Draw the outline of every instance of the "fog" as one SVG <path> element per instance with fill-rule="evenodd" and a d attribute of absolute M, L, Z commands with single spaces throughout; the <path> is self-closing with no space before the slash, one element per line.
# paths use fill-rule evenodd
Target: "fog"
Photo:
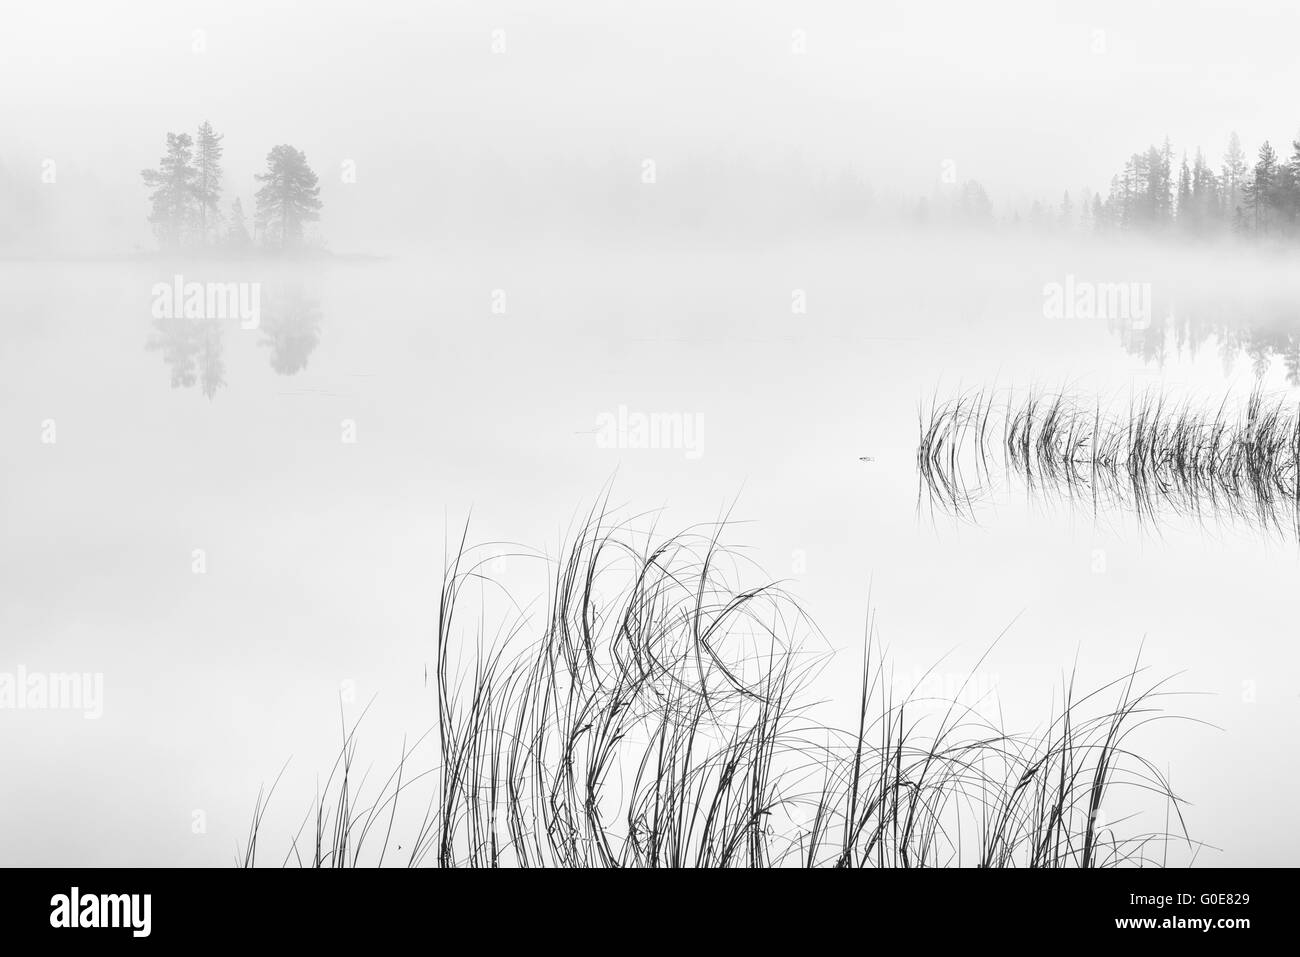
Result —
<path fill-rule="evenodd" d="M 1011 407 L 1032 386 L 1120 412 L 1135 394 L 1163 395 L 1180 409 L 1234 408 L 1257 388 L 1292 409 L 1300 389 L 1300 161 L 1296 161 L 1299 10 L 1291 3 L 1002 2 L 430 3 L 76 2 L 10 5 L 0 17 L 0 620 L 0 675 L 86 675 L 94 708 L 0 708 L 11 773 L 0 859 L 29 864 L 229 864 L 258 794 L 292 755 L 272 812 L 272 844 L 296 827 L 339 746 L 339 717 L 367 714 L 362 749 L 378 770 L 436 721 L 431 688 L 441 575 L 459 533 L 504 554 L 490 568 L 535 613 L 552 569 L 513 561 L 514 547 L 553 558 L 597 499 L 639 529 L 669 532 L 730 515 L 757 582 L 780 581 L 851 667 L 828 667 L 817 690 L 834 720 L 852 722 L 868 614 L 902 676 L 932 675 L 946 694 L 972 676 L 1011 723 L 1039 727 L 1070 669 L 1094 686 L 1143 661 L 1191 694 L 1172 708 L 1204 723 L 1161 723 L 1134 742 L 1190 801 L 1180 863 L 1285 864 L 1300 854 L 1289 798 L 1299 780 L 1293 593 L 1300 540 L 1285 520 L 1261 530 L 1215 508 L 1152 517 L 1025 488 L 1005 488 L 974 517 L 926 510 L 916 466 L 921 410 L 976 389 Z M 207 120 L 222 138 L 220 194 L 185 180 L 169 194 L 164 155 Z M 1241 138 L 1241 179 L 1230 183 L 1223 156 L 1234 130 Z M 1248 192 L 1265 139 L 1280 158 Z M 1300 474 L 1278 443 L 1281 481 Z"/>
<path fill-rule="evenodd" d="M 1300 16 L 1292 4 L 1066 2 L 962 3 L 658 3 L 654 5 L 438 3 L 272 5 L 232 2 L 11 4 L 0 39 L 0 217 L 21 224 L 5 236 L 5 249 L 110 254 L 151 246 L 139 170 L 156 165 L 168 131 L 191 131 L 205 119 L 226 136 L 226 199 L 252 196 L 252 176 L 273 144 L 290 143 L 303 150 L 320 175 L 327 214 L 321 229 L 335 251 L 360 251 L 442 235 L 619 231 L 632 204 L 644 205 L 643 162 L 656 164 L 656 207 L 675 223 L 709 209 L 718 221 L 781 234 L 798 206 L 817 223 L 831 215 L 816 205 L 817 184 L 856 185 L 859 205 L 891 211 L 903 197 L 927 197 L 950 180 L 982 182 L 1001 218 L 1081 189 L 1102 190 L 1130 153 L 1169 136 L 1178 150 L 1202 147 L 1216 165 L 1232 130 L 1239 131 L 1248 155 L 1267 137 L 1284 153 L 1298 126 L 1290 112 L 1300 71 L 1291 44 Z M 57 182 L 42 181 L 52 161 Z"/>

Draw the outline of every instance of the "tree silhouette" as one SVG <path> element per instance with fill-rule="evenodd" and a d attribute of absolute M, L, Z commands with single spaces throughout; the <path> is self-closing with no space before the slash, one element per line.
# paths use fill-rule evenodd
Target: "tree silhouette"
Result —
<path fill-rule="evenodd" d="M 146 187 L 150 189 L 151 212 L 149 217 L 163 249 L 178 249 L 183 243 L 188 229 L 194 222 L 196 172 L 192 163 L 193 141 L 189 135 L 168 133 L 166 151 L 157 170 L 142 170 L 141 174 Z"/>
<path fill-rule="evenodd" d="M 1300 139 L 1292 143 L 1294 155 L 1285 162 L 1267 141 L 1261 147 L 1254 167 L 1246 165 L 1238 136 L 1234 132 L 1230 139 L 1220 175 L 1212 171 L 1199 148 L 1189 169 L 1185 153 L 1177 174 L 1173 176 L 1172 147 L 1167 138 L 1162 147 L 1151 146 L 1144 152 L 1131 154 L 1122 173 L 1112 178 L 1109 197 L 1092 211 L 1093 231 L 1100 232 L 1115 228 L 1156 233 L 1175 223 L 1182 235 L 1200 237 L 1229 233 L 1243 236 L 1300 238 Z"/>
<path fill-rule="evenodd" d="M 1276 193 L 1279 182 L 1279 168 L 1277 154 L 1267 140 L 1260 148 L 1257 162 L 1244 190 L 1246 208 L 1251 214 L 1254 229 L 1257 234 L 1265 234 L 1269 232 L 1274 218 L 1273 211 L 1276 205 Z"/>
<path fill-rule="evenodd" d="M 222 188 L 222 174 L 221 159 L 224 151 L 222 144 L 223 136 L 215 133 L 210 122 L 205 121 L 198 130 L 194 146 L 194 159 L 195 175 L 194 190 L 198 204 L 201 244 L 206 247 L 210 239 L 210 226 L 215 226 L 220 217 L 218 204 Z M 209 223 L 209 213 L 213 222 Z"/>
<path fill-rule="evenodd" d="M 301 243 L 304 223 L 318 221 L 322 204 L 319 198 L 318 177 L 310 168 L 303 153 L 290 145 L 278 145 L 271 150 L 267 157 L 267 171 L 257 174 L 256 179 L 263 184 L 256 194 L 256 220 L 268 241 L 285 250 Z"/>
<path fill-rule="evenodd" d="M 1184 150 L 1179 171 L 1176 213 L 1176 221 L 1179 229 L 1186 233 L 1192 233 L 1195 221 L 1192 197 L 1192 173 L 1188 164 L 1186 152 Z"/>
<path fill-rule="evenodd" d="M 228 246 L 234 250 L 245 251 L 253 244 L 247 228 L 247 218 L 240 199 L 236 197 L 232 204 L 230 226 L 227 232 L 226 241 Z"/>
<path fill-rule="evenodd" d="M 1242 203 L 1242 191 L 1245 187 L 1248 169 L 1238 134 L 1234 131 L 1230 135 L 1224 158 L 1222 174 L 1222 184 L 1225 210 L 1229 217 L 1235 216 L 1235 212 Z"/>

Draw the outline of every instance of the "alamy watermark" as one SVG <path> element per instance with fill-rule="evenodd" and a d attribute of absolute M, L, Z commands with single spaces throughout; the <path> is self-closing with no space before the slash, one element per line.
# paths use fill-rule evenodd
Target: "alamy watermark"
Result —
<path fill-rule="evenodd" d="M 175 274 L 171 283 L 162 282 L 154 284 L 151 291 L 153 296 L 152 311 L 153 318 L 222 319 L 239 319 L 242 330 L 258 329 L 260 318 L 261 284 L 257 282 L 186 282 L 182 274 Z"/>
<path fill-rule="evenodd" d="M 136 938 L 148 937 L 151 932 L 151 893 L 133 894 L 84 893 L 78 886 L 72 886 L 68 894 L 56 894 L 50 898 L 51 911 L 49 921 L 51 928 L 62 929 L 90 928 L 95 929 L 129 929 Z"/>
<path fill-rule="evenodd" d="M 1067 274 L 1064 283 L 1053 282 L 1043 285 L 1044 317 L 1051 319 L 1095 319 L 1124 321 L 1136 329 L 1145 329 L 1150 326 L 1152 317 L 1152 287 L 1148 282 L 1101 283 L 1077 279 L 1073 274 Z"/>
<path fill-rule="evenodd" d="M 20 664 L 15 672 L 0 672 L 0 710 L 60 710 L 81 711 L 85 719 L 92 720 L 99 719 L 103 712 L 103 673 L 30 672 Z"/>
<path fill-rule="evenodd" d="M 598 415 L 595 430 L 597 447 L 604 449 L 660 449 L 683 450 L 687 459 L 699 459 L 703 452 L 704 420 L 701 413 L 659 412 L 639 412 L 629 410 L 627 406 L 621 404 L 615 412 L 604 412 Z"/>
<path fill-rule="evenodd" d="M 894 674 L 891 684 L 894 702 L 907 701 L 909 711 L 918 712 L 944 711 L 954 707 L 958 712 L 973 711 L 978 713 L 987 708 L 996 706 L 1000 675 L 983 671 L 967 672 L 928 670 L 917 668 L 908 672 Z"/>

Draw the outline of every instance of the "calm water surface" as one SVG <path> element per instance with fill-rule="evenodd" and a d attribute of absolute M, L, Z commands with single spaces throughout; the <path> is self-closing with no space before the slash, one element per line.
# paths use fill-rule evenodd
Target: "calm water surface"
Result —
<path fill-rule="evenodd" d="M 1130 519 L 1010 496 L 972 525 L 919 511 L 914 463 L 919 403 L 965 387 L 1069 386 L 1087 397 L 1158 387 L 1213 401 L 1257 382 L 1286 395 L 1300 366 L 1300 279 L 1287 264 L 1219 267 L 1210 252 L 1172 258 L 1027 245 L 846 239 L 763 248 L 547 244 L 409 249 L 386 261 L 293 266 L 137 263 L 0 263 L 0 415 L 4 534 L 0 539 L 0 670 L 103 672 L 104 715 L 0 712 L 9 765 L 32 771 L 0 788 L 0 807 L 25 826 L 0 834 L 0 860 L 15 864 L 228 863 L 259 788 L 293 755 L 282 787 L 285 833 L 294 829 L 337 743 L 339 694 L 353 716 L 374 696 L 363 739 L 379 769 L 435 719 L 422 671 L 430 659 L 445 536 L 471 516 L 471 538 L 554 548 L 607 481 L 628 513 L 665 507 L 664 528 L 734 515 L 733 541 L 793 590 L 836 648 L 855 661 L 870 598 L 899 674 L 914 675 L 946 655 L 939 675 L 963 676 L 997 635 L 1007 632 L 980 672 L 1013 726 L 1031 727 L 1045 717 L 1070 666 L 1089 684 L 1126 670 L 1140 646 L 1154 674 L 1180 673 L 1178 710 L 1214 725 L 1166 724 L 1140 740 L 1183 796 L 1203 863 L 1291 864 L 1298 860 L 1288 796 L 1299 782 L 1295 542 L 1226 526 L 1141 528 Z M 1044 282 L 1129 275 L 1154 284 L 1152 327 L 1043 317 Z M 261 282 L 262 323 L 158 321 L 151 316 L 151 286 L 181 271 L 187 279 Z M 698 425 L 689 448 L 612 448 L 599 439 L 601 415 L 679 414 Z M 847 704 L 857 679 L 851 667 L 827 672 L 824 693 Z M 522 588 L 537 583 L 507 558 L 498 569 Z"/>

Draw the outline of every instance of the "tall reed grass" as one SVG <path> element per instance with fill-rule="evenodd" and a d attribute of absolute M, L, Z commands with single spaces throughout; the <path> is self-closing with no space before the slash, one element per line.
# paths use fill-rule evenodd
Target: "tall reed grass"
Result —
<path fill-rule="evenodd" d="M 1163 718 L 1168 689 L 1137 664 L 1107 684 L 1082 692 L 1068 674 L 1040 726 L 1018 734 L 1001 728 L 995 701 L 928 703 L 898 689 L 870 627 L 860 659 L 839 661 L 793 598 L 777 584 L 744 585 L 753 569 L 722 540 L 725 524 L 696 527 L 662 538 L 613 519 L 601 507 L 587 516 L 559 560 L 546 563 L 550 584 L 544 610 L 517 606 L 500 632 L 489 626 L 483 597 L 493 587 L 492 558 L 459 542 L 443 580 L 430 684 L 432 760 L 417 772 L 408 745 L 388 778 L 370 792 L 355 768 L 356 726 L 344 729 L 339 759 L 277 863 L 325 867 L 385 864 L 490 867 L 947 867 L 1094 867 L 1164 863 L 1173 848 L 1194 849 L 1182 824 L 1181 803 L 1154 762 L 1132 748 L 1134 736 Z M 830 665 L 857 670 L 854 718 L 844 728 L 827 724 L 814 686 Z M 265 857 L 266 813 L 274 788 L 258 797 L 241 861 L 251 867 Z"/>

